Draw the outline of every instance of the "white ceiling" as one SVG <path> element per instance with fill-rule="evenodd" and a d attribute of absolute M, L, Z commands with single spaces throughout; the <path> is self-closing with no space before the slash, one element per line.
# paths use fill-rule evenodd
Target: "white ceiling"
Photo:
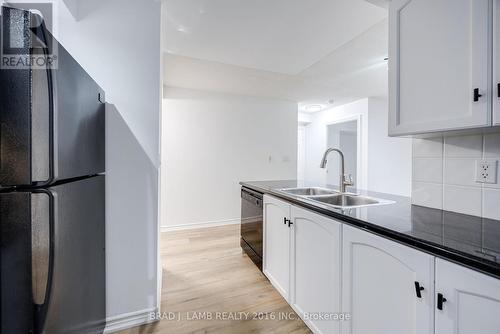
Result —
<path fill-rule="evenodd" d="M 346 103 L 361 97 L 385 95 L 387 90 L 387 68 L 383 59 L 387 54 L 387 11 L 363 0 L 252 0 L 167 0 L 167 21 L 165 35 L 166 54 L 165 59 L 165 84 L 170 86 L 231 93 L 288 99 L 302 103 L 322 103 L 334 98 L 335 105 Z"/>

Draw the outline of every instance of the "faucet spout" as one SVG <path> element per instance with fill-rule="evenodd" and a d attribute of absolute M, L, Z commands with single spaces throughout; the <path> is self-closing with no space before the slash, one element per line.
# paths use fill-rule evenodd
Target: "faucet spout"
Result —
<path fill-rule="evenodd" d="M 349 180 L 346 179 L 345 174 L 345 162 L 344 155 L 342 151 L 336 148 L 328 148 L 325 152 L 323 156 L 322 160 L 320 164 L 320 168 L 326 168 L 327 162 L 327 156 L 332 152 L 336 152 L 339 154 L 340 158 L 340 164 L 339 187 L 341 192 L 344 193 L 346 192 L 346 186 L 351 186 L 354 184 L 349 176 Z"/>

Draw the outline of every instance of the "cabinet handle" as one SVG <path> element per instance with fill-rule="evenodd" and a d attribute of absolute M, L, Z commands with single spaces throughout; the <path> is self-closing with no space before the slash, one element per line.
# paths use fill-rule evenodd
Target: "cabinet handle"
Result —
<path fill-rule="evenodd" d="M 284 216 L 283 221 L 284 225 L 288 224 L 287 223 L 287 218 L 285 217 Z"/>
<path fill-rule="evenodd" d="M 425 290 L 424 289 L 424 287 L 419 285 L 421 284 L 417 281 L 413 282 L 415 283 L 415 287 L 416 295 L 418 298 L 422 298 L 421 291 Z"/>
<path fill-rule="evenodd" d="M 447 301 L 446 297 L 445 299 L 443 295 L 444 294 L 438 293 L 437 296 L 437 309 L 439 310 L 443 310 L 443 303 Z"/>
<path fill-rule="evenodd" d="M 292 224 L 293 226 L 293 222 L 290 220 L 288 220 L 288 226 L 289 228 Z"/>
<path fill-rule="evenodd" d="M 474 91 L 474 99 L 473 97 L 474 102 L 478 102 L 480 97 L 482 97 L 482 94 L 479 93 L 479 88 L 475 88 Z"/>
<path fill-rule="evenodd" d="M 500 83 L 498 83 L 497 86 L 497 97 L 500 98 Z"/>

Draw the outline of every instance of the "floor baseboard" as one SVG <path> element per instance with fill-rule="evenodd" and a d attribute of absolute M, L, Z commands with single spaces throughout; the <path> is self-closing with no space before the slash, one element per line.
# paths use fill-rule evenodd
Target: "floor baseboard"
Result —
<path fill-rule="evenodd" d="M 161 226 L 161 232 L 179 231 L 184 230 L 200 228 L 204 228 L 220 226 L 236 224 L 240 224 L 241 221 L 239 217 L 234 219 L 222 220 L 217 221 L 213 221 L 194 223 L 185 224 L 168 226 Z"/>
<path fill-rule="evenodd" d="M 142 325 L 156 321 L 151 315 L 157 312 L 157 308 L 153 308 L 114 316 L 106 318 L 107 325 L 103 333 L 113 333 L 122 330 Z"/>

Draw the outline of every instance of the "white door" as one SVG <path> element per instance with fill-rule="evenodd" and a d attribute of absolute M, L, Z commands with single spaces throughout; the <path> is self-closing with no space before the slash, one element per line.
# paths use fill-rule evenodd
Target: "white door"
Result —
<path fill-rule="evenodd" d="M 389 116 L 389 134 L 396 135 L 420 133 L 436 131 L 482 127 L 491 125 L 491 90 L 489 81 L 491 46 L 490 40 L 491 22 L 490 0 L 393 0 L 390 5 L 389 50 L 390 109 Z"/>
<path fill-rule="evenodd" d="M 436 315 L 435 324 L 436 334 L 467 334 L 471 333 L 492 334 L 500 334 L 500 280 L 487 276 L 466 268 L 437 258 L 436 263 Z M 438 303 L 438 298 L 446 300 L 442 303 Z"/>
<path fill-rule="evenodd" d="M 434 295 L 434 257 L 397 243 L 364 231 L 345 225 L 343 226 L 342 311 L 350 313 L 351 321 L 342 323 L 342 334 L 426 334 L 433 333 Z"/>
<path fill-rule="evenodd" d="M 290 206 L 288 203 L 264 194 L 264 222 L 263 271 L 273 285 L 288 302 L 289 298 L 289 276 L 290 260 L 289 256 L 290 250 L 290 228 L 288 223 L 290 218 Z"/>
<path fill-rule="evenodd" d="M 494 26 L 494 47 L 493 64 L 494 68 L 493 81 L 493 108 L 494 112 L 493 119 L 493 123 L 496 125 L 500 125 L 500 57 L 500 0 L 494 0 L 494 20 L 493 18 Z"/>
<path fill-rule="evenodd" d="M 335 318 L 341 311 L 340 307 L 341 251 L 341 224 L 333 220 L 306 210 L 292 206 L 291 210 L 292 222 L 292 227 L 291 294 L 291 305 L 309 327 L 316 333 L 340 333 L 340 322 Z M 321 320 L 321 318 L 330 317 L 330 320 Z"/>

